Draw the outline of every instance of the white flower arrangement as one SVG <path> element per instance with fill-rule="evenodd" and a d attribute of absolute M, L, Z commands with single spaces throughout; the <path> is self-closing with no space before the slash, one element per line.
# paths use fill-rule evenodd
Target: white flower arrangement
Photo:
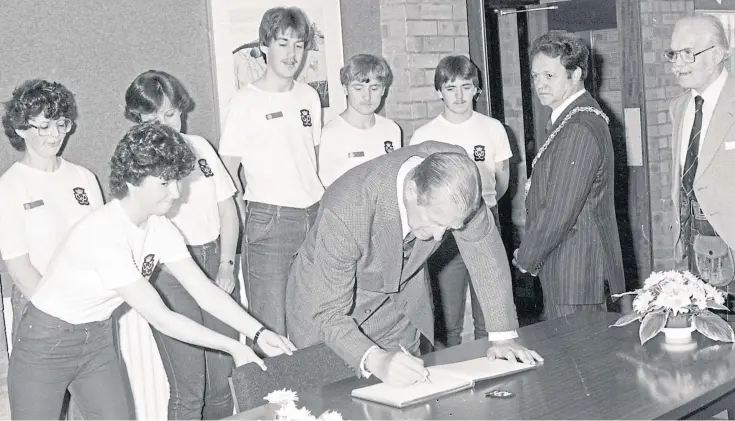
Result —
<path fill-rule="evenodd" d="M 316 417 L 307 409 L 303 407 L 299 409 L 296 405 L 298 398 L 296 392 L 284 389 L 271 392 L 264 399 L 270 403 L 280 405 L 280 409 L 276 410 L 275 419 L 281 421 L 344 421 L 342 417 L 338 412 L 332 411 L 327 411 L 318 417 Z"/>
<path fill-rule="evenodd" d="M 618 297 L 625 295 L 637 295 L 633 302 L 633 312 L 620 318 L 612 326 L 618 327 L 627 325 L 637 320 L 641 322 L 639 334 L 642 345 L 661 331 L 668 323 L 672 327 L 685 327 L 690 322 L 692 327 L 710 339 L 726 342 L 735 342 L 735 335 L 731 326 L 720 317 L 713 313 L 708 309 L 729 310 L 725 305 L 725 293 L 708 284 L 690 272 L 667 271 L 663 272 L 652 272 L 645 282 L 643 288 L 613 296 Z M 673 326 L 678 321 L 682 326 Z"/>

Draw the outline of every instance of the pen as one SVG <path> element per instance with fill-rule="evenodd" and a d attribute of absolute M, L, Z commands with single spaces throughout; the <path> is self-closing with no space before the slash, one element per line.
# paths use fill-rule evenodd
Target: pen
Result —
<path fill-rule="evenodd" d="M 412 354 L 408 352 L 406 348 L 402 345 L 399 345 L 403 353 L 407 355 L 412 355 Z M 432 383 L 429 377 L 428 371 L 427 369 L 427 373 L 424 377 L 424 380 L 430 383 Z"/>

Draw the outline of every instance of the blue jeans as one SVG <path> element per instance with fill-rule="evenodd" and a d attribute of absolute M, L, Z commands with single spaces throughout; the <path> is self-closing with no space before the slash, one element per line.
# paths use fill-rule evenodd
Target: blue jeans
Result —
<path fill-rule="evenodd" d="M 8 376 L 8 385 L 12 419 L 59 419 L 65 392 L 69 389 L 77 405 L 86 419 L 130 419 L 134 416 L 128 397 L 127 387 L 118 355 L 114 345 L 111 320 L 81 324 L 70 324 L 47 314 L 30 304 L 20 323 L 10 360 Z"/>
<path fill-rule="evenodd" d="M 168 409 L 168 419 L 176 420 L 185 419 L 221 419 L 232 415 L 234 407 L 228 381 L 234 366 L 233 360 L 230 355 L 217 350 L 208 349 L 182 342 L 152 329 L 169 382 L 170 394 Z M 214 331 L 234 339 L 238 339 L 238 332 L 234 329 L 200 308 L 194 299 L 174 277 L 161 265 L 151 278 L 151 282 L 170 309 Z M 216 277 L 220 261 L 220 252 L 218 240 L 201 246 L 190 246 L 189 250 L 194 260 L 211 280 Z M 237 286 L 232 294 L 235 298 L 238 294 Z"/>
<path fill-rule="evenodd" d="M 318 202 L 310 207 L 303 209 L 272 205 L 256 202 L 247 202 L 245 228 L 242 251 L 242 263 L 246 293 L 249 305 L 249 312 L 269 329 L 281 335 L 286 335 L 286 288 L 288 276 L 293 259 L 304 241 L 309 230 L 314 224 L 319 206 Z"/>

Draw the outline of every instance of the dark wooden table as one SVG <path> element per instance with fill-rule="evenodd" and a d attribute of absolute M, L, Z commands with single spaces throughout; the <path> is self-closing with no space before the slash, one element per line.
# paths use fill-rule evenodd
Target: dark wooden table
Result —
<path fill-rule="evenodd" d="M 545 358 L 545 362 L 536 369 L 507 377 L 478 383 L 473 389 L 407 408 L 399 409 L 351 398 L 350 390 L 377 382 L 373 379 L 350 378 L 301 395 L 299 403 L 318 415 L 327 410 L 339 411 L 346 420 L 369 419 L 684 419 L 702 419 L 735 407 L 735 344 L 712 342 L 694 331 L 696 343 L 693 347 L 673 348 L 664 342 L 662 333 L 643 346 L 639 345 L 638 322 L 623 328 L 608 328 L 619 316 L 612 313 L 583 313 L 528 326 L 519 329 L 520 343 L 537 351 Z M 489 343 L 485 341 L 474 341 L 424 356 L 427 366 L 455 362 L 484 355 Z M 232 419 L 273 419 L 276 407 L 265 405 L 236 415 Z M 515 392 L 515 397 L 503 399 L 485 397 L 485 392 L 496 389 Z"/>

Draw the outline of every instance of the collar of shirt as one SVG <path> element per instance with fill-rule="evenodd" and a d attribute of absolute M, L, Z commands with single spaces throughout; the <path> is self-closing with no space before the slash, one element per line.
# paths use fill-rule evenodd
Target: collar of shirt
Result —
<path fill-rule="evenodd" d="M 575 100 L 585 93 L 587 89 L 583 88 L 578 91 L 569 97 L 559 106 L 553 110 L 551 116 L 551 121 L 553 125 L 564 110 Z"/>
<path fill-rule="evenodd" d="M 403 238 L 410 232 L 410 227 L 407 220 L 407 213 L 404 201 L 404 184 L 408 173 L 422 162 L 423 162 L 424 158 L 417 156 L 412 156 L 403 163 L 400 168 L 397 175 L 397 196 L 399 212 L 401 222 Z"/>
<path fill-rule="evenodd" d="M 728 71 L 724 69 L 715 81 L 701 93 L 700 93 L 693 89 L 691 91 L 691 97 L 689 105 L 693 104 L 694 98 L 699 95 L 704 99 L 703 114 L 707 114 L 711 115 L 722 91 L 728 75 Z"/>

